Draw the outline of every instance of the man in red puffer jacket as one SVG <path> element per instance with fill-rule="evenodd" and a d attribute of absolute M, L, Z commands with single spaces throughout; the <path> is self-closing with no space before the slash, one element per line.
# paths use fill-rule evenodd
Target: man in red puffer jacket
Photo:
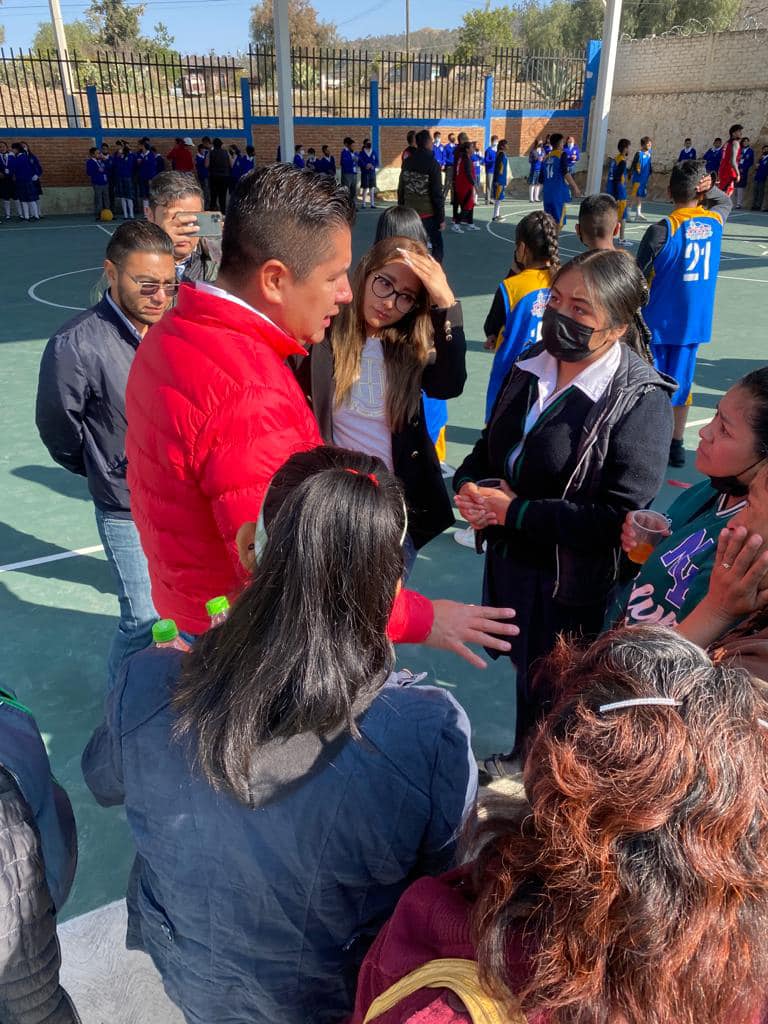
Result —
<path fill-rule="evenodd" d="M 332 317 L 352 298 L 347 273 L 351 259 L 351 225 L 354 215 L 346 193 L 329 178 L 272 165 L 243 181 L 227 212 L 219 277 L 215 286 L 201 281 L 181 287 L 177 306 L 147 333 L 135 357 L 127 387 L 127 448 L 132 511 L 148 561 L 154 602 L 161 616 L 174 618 L 181 630 L 197 635 L 209 627 L 204 603 L 213 596 L 236 593 L 245 579 L 237 555 L 236 534 L 243 523 L 256 517 L 271 477 L 290 455 L 322 443 L 314 418 L 285 359 L 322 339 Z"/>

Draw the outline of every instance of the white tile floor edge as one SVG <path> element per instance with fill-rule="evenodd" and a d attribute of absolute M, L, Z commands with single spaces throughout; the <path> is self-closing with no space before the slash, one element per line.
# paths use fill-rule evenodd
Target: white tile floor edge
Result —
<path fill-rule="evenodd" d="M 183 1016 L 165 995 L 160 977 L 147 955 L 125 949 L 125 939 L 127 915 L 125 901 L 119 901 L 68 921 L 59 927 L 58 931 L 62 952 L 62 983 L 71 996 L 84 1024 L 184 1024 Z"/>

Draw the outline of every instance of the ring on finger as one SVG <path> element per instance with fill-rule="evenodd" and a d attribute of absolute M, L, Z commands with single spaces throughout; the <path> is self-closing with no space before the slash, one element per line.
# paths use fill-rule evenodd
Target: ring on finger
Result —
<path fill-rule="evenodd" d="M 732 563 L 722 562 L 721 565 L 723 569 L 728 570 L 732 567 Z"/>

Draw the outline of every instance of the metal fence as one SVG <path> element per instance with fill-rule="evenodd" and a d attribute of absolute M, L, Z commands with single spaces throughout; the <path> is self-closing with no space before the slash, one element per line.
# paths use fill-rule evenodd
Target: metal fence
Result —
<path fill-rule="evenodd" d="M 576 109 L 582 107 L 586 72 L 586 59 L 584 53 L 571 53 L 564 51 L 540 51 L 530 52 L 520 49 L 496 50 L 491 59 L 491 71 L 494 77 L 494 107 L 498 109 L 533 109 L 537 108 Z"/>
<path fill-rule="evenodd" d="M 586 80 L 584 54 L 501 50 L 466 64 L 447 54 L 390 52 L 376 53 L 347 49 L 293 48 L 292 53 L 292 85 L 295 116 L 315 118 L 370 118 L 370 79 L 379 79 L 379 117 L 428 121 L 442 118 L 477 119 L 484 115 L 485 77 L 494 75 L 493 106 L 498 109 L 553 108 L 580 109 Z M 238 57 L 185 57 L 175 54 L 136 54 L 105 51 L 86 56 L 72 53 L 67 60 L 78 127 L 91 128 L 85 87 L 96 86 L 104 130 L 242 129 L 243 116 L 240 80 L 246 78 L 251 86 L 251 117 L 278 116 L 275 55 L 271 49 L 253 48 Z M 57 52 L 0 51 L 0 119 L 6 128 L 74 128 L 64 103 L 65 68 Z"/>

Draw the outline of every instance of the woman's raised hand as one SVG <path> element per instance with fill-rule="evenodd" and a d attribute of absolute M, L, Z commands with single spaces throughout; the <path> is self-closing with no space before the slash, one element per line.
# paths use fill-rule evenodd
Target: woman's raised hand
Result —
<path fill-rule="evenodd" d="M 407 249 L 399 248 L 398 251 L 401 255 L 403 261 L 416 275 L 420 279 L 428 294 L 431 304 L 441 309 L 447 309 L 454 305 L 456 300 L 453 292 L 449 285 L 443 268 L 432 256 L 423 254 Z"/>
<path fill-rule="evenodd" d="M 736 621 L 768 605 L 768 554 L 763 537 L 757 533 L 750 533 L 743 525 L 723 529 L 719 536 L 715 560 L 705 601 L 711 606 L 712 611 L 725 621 Z"/>

